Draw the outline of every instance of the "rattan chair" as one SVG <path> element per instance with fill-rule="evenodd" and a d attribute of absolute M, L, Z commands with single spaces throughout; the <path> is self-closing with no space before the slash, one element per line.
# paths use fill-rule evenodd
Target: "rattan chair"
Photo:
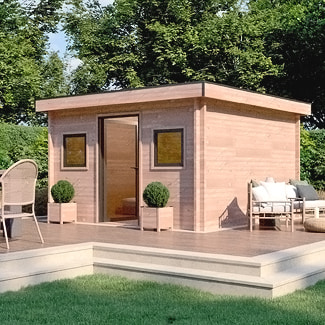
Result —
<path fill-rule="evenodd" d="M 2 205 L 0 213 L 0 220 L 1 220 L 8 250 L 9 250 L 9 243 L 5 220 L 9 219 L 31 217 L 34 219 L 37 230 L 42 243 L 44 242 L 36 217 L 34 208 L 35 196 L 35 188 L 38 171 L 37 165 L 33 160 L 25 159 L 17 162 L 8 168 L 3 174 L 0 179 L 0 181 L 2 188 Z"/>

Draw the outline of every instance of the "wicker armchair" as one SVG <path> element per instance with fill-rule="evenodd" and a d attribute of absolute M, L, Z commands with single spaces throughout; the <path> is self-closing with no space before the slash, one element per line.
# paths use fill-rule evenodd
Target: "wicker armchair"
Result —
<path fill-rule="evenodd" d="M 0 220 L 2 224 L 8 251 L 9 249 L 9 244 L 7 231 L 5 223 L 6 219 L 10 219 L 27 217 L 31 217 L 34 219 L 37 230 L 42 243 L 44 242 L 34 211 L 35 192 L 35 188 L 38 171 L 37 165 L 33 160 L 25 159 L 17 162 L 7 169 L 0 178 L 0 182 L 2 187 L 2 205 L 0 213 Z"/>

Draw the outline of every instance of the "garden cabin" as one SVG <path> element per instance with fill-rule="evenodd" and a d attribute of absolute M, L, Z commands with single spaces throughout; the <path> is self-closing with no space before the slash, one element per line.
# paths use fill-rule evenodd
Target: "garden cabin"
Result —
<path fill-rule="evenodd" d="M 162 86 L 38 100 L 36 102 L 36 112 L 48 112 L 49 148 L 49 188 L 60 179 L 68 180 L 74 185 L 76 194 L 74 199 L 77 204 L 79 222 L 97 223 L 102 222 L 117 222 L 123 220 L 138 220 L 143 204 L 142 193 L 147 184 L 153 181 L 160 181 L 170 189 L 169 205 L 174 207 L 174 228 L 197 232 L 206 232 L 218 230 L 222 224 L 245 217 L 247 202 L 247 182 L 252 179 L 262 180 L 271 175 L 277 181 L 287 181 L 291 178 L 300 178 L 300 117 L 311 113 L 311 108 L 309 104 L 206 82 L 193 83 Z"/>

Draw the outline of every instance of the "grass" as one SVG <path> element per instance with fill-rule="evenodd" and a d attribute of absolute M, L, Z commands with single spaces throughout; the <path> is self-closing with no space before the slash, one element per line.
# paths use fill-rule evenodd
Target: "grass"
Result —
<path fill-rule="evenodd" d="M 325 281 L 321 281 L 314 286 L 289 295 L 271 300 L 256 298 L 240 298 L 214 295 L 196 290 L 179 286 L 140 281 L 131 281 L 124 278 L 102 275 L 81 276 L 72 280 L 61 280 L 28 287 L 16 292 L 7 292 L 0 295 L 0 316 L 1 324 L 63 324 L 67 325 L 74 324 L 148 324 L 152 325 L 167 324 L 270 324 L 325 324 Z"/>

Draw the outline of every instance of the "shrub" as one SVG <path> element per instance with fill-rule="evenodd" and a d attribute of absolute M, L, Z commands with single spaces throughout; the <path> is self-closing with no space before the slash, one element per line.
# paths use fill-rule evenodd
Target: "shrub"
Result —
<path fill-rule="evenodd" d="M 48 188 L 46 187 L 42 188 L 36 188 L 35 195 L 35 214 L 38 216 L 45 216 L 47 215 L 47 211 L 48 193 Z"/>
<path fill-rule="evenodd" d="M 74 196 L 74 189 L 73 185 L 69 182 L 65 180 L 59 180 L 58 182 L 51 187 L 51 194 L 55 203 L 67 203 L 71 201 Z"/>
<path fill-rule="evenodd" d="M 13 163 L 26 158 L 35 160 L 38 166 L 38 176 L 37 187 L 42 188 L 47 186 L 48 162 L 48 130 L 44 127 L 35 127 L 2 123 L 0 121 L 0 169 L 6 169 L 13 164 Z"/>
<path fill-rule="evenodd" d="M 325 129 L 320 129 L 308 131 L 301 129 L 301 144 L 300 148 L 301 166 L 301 179 L 304 179 L 308 181 L 318 190 L 325 190 Z"/>
<path fill-rule="evenodd" d="M 148 184 L 143 193 L 143 198 L 146 204 L 150 207 L 165 207 L 167 204 L 170 194 L 168 189 L 166 186 L 159 182 L 153 182 L 149 184 Z"/>

